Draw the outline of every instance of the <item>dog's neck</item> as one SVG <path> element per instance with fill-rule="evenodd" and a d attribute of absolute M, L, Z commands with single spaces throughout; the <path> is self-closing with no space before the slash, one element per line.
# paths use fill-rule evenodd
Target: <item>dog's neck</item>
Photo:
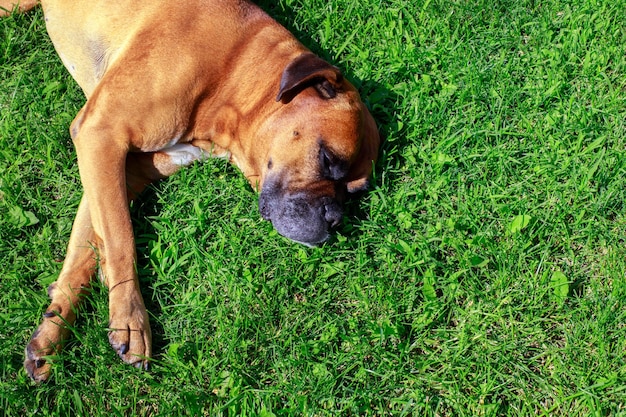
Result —
<path fill-rule="evenodd" d="M 208 141 L 230 152 L 231 160 L 243 173 L 255 189 L 260 185 L 269 150 L 269 145 L 260 133 L 268 128 L 267 124 L 273 114 L 281 111 L 284 104 L 276 101 L 281 75 L 286 66 L 297 56 L 308 50 L 280 26 L 266 25 L 261 21 L 257 27 L 247 28 L 258 32 L 254 36 L 244 35 L 247 41 L 242 43 L 236 54 L 229 58 L 226 64 L 229 68 L 225 79 L 221 80 L 219 90 L 210 92 L 210 87 L 204 92 L 205 96 L 199 102 L 195 117 L 192 136 L 197 140 Z M 258 56 L 260 48 L 264 50 L 264 59 L 260 60 L 249 57 Z M 240 62 L 255 62 L 254 66 L 238 64 Z M 275 39 L 268 43 L 268 39 Z M 254 152 L 249 148 L 255 148 Z"/>

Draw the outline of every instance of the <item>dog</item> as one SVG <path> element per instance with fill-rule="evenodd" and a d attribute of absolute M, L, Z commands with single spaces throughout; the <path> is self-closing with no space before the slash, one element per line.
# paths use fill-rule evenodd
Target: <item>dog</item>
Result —
<path fill-rule="evenodd" d="M 151 329 L 137 279 L 135 245 L 128 204 L 149 184 L 174 174 L 179 168 L 212 156 L 226 157 L 239 168 L 259 194 L 259 212 L 283 236 L 306 245 L 318 245 L 327 240 L 331 229 L 341 223 L 343 198 L 367 188 L 380 143 L 378 128 L 355 88 L 344 78 L 340 70 L 312 53 L 257 6 L 245 0 L 192 0 L 176 2 L 118 0 L 114 5 L 104 0 L 42 0 L 47 31 L 64 65 L 88 98 L 69 128 L 77 154 L 78 166 L 84 193 L 75 218 L 62 271 L 48 291 L 51 302 L 25 350 L 25 368 L 30 377 L 39 382 L 49 379 L 51 364 L 47 357 L 59 352 L 76 317 L 76 311 L 99 267 L 101 278 L 109 290 L 109 343 L 125 363 L 147 370 L 151 354 Z M 31 0 L 0 0 L 0 10 L 28 10 L 37 4 Z"/>

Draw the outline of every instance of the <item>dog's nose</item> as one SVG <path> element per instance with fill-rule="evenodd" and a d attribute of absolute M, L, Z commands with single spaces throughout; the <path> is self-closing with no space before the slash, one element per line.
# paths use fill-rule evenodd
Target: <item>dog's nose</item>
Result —
<path fill-rule="evenodd" d="M 334 202 L 326 203 L 324 207 L 325 210 L 324 217 L 329 226 L 333 228 L 340 224 L 343 214 L 341 209 L 338 204 Z"/>

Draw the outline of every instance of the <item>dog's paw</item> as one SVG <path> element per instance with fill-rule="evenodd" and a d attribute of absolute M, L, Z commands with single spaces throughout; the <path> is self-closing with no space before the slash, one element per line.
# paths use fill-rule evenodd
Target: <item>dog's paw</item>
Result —
<path fill-rule="evenodd" d="M 68 331 L 65 326 L 51 319 L 45 319 L 39 327 L 34 333 L 25 350 L 25 354 L 24 367 L 29 376 L 36 382 L 44 382 L 50 377 L 51 364 L 48 358 L 58 353 L 62 347 L 63 341 L 66 339 Z"/>
<path fill-rule="evenodd" d="M 109 342 L 118 355 L 124 362 L 136 367 L 147 370 L 149 365 L 149 361 L 151 354 L 151 333 L 148 315 L 142 302 L 138 303 L 130 303 L 121 308 L 111 306 L 109 328 Z"/>
<path fill-rule="evenodd" d="M 51 365 L 49 361 L 45 358 L 53 353 L 53 350 L 47 347 L 41 348 L 36 341 L 31 340 L 31 341 L 27 346 L 25 350 L 25 354 L 24 367 L 30 378 L 37 382 L 42 382 L 47 381 L 50 375 Z"/>

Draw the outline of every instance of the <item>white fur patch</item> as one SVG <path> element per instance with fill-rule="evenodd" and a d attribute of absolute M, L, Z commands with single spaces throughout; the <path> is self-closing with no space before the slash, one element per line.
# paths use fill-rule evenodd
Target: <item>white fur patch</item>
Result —
<path fill-rule="evenodd" d="M 205 160 L 211 156 L 209 154 L 200 148 L 189 144 L 176 144 L 162 151 L 168 155 L 173 163 L 179 166 L 187 166 L 196 161 L 200 161 Z"/>

